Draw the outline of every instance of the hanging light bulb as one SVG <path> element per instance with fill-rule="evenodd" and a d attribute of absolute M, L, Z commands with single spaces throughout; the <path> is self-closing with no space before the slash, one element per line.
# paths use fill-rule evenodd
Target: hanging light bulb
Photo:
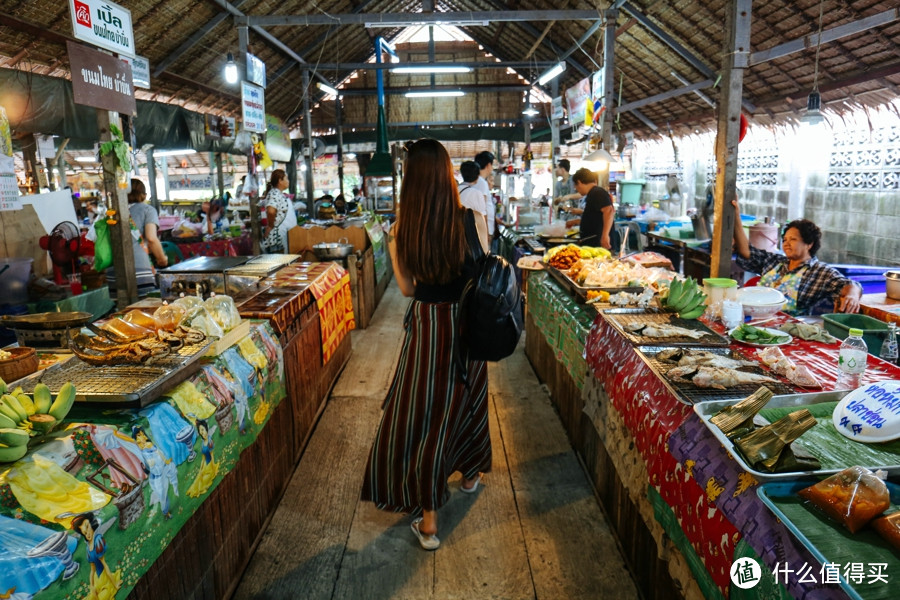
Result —
<path fill-rule="evenodd" d="M 234 59 L 233 54 L 229 52 L 227 55 L 227 60 L 224 69 L 224 76 L 227 83 L 234 84 L 238 82 L 238 69 Z"/>
<path fill-rule="evenodd" d="M 800 118 L 801 122 L 810 125 L 816 125 L 824 121 L 824 117 L 821 113 L 821 97 L 818 88 L 818 78 L 819 56 L 822 34 L 823 10 L 824 0 L 820 0 L 820 9 L 816 50 L 814 64 L 815 63 L 813 88 L 807 99 L 807 112 Z"/>
<path fill-rule="evenodd" d="M 523 110 L 522 114 L 526 116 L 535 116 L 539 114 L 539 111 L 529 102 Z"/>

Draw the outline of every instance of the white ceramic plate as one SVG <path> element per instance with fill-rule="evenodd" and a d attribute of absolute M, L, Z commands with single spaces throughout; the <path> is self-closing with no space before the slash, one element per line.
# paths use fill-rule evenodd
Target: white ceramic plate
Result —
<path fill-rule="evenodd" d="M 786 338 L 786 340 L 778 343 L 771 343 L 767 344 L 750 341 L 740 340 L 733 335 L 738 328 L 731 329 L 728 333 L 730 338 L 740 343 L 751 346 L 763 348 L 790 344 L 793 340 L 792 336 L 778 329 L 754 326 L 758 329 L 772 335 Z"/>

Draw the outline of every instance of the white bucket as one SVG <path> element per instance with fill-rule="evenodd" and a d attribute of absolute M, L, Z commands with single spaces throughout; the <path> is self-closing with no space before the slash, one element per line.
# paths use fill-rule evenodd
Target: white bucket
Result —
<path fill-rule="evenodd" d="M 777 225 L 766 223 L 757 223 L 749 227 L 749 243 L 753 246 L 759 249 L 769 251 L 776 251 L 778 247 L 778 229 Z"/>

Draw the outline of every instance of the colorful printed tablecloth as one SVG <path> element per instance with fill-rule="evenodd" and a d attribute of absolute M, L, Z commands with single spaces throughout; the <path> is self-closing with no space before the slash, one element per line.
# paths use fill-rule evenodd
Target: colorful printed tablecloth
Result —
<path fill-rule="evenodd" d="M 352 297 L 349 274 L 345 269 L 336 263 L 322 263 L 322 265 L 328 264 L 327 269 L 310 284 L 309 288 L 316 300 L 320 315 L 320 321 L 323 365 L 327 363 L 345 336 L 356 327 L 352 305 Z"/>
<path fill-rule="evenodd" d="M 253 444 L 275 407 L 285 396 L 282 350 L 269 324 L 254 324 L 249 335 L 217 357 L 205 363 L 199 372 L 144 409 L 102 411 L 76 408 L 70 414 L 64 432 L 31 450 L 25 458 L 11 465 L 0 465 L 0 597 L 19 599 L 38 598 L 124 598 L 161 554 L 183 526 L 237 462 L 243 450 Z"/>
<path fill-rule="evenodd" d="M 737 554 L 736 547 L 743 537 L 771 569 L 778 563 L 791 565 L 795 572 L 786 574 L 787 589 L 795 598 L 846 598 L 846 594 L 835 584 L 823 584 L 821 578 L 803 576 L 802 565 L 810 565 L 817 574 L 820 565 L 762 503 L 755 492 L 759 482 L 743 471 L 687 405 L 681 403 L 637 354 L 627 340 L 598 314 L 588 336 L 586 354 L 590 370 L 604 388 L 614 407 L 621 415 L 645 463 L 649 479 L 648 498 L 656 509 L 657 496 L 668 506 L 674 518 L 668 518 L 666 510 L 657 511 L 657 518 L 675 543 L 682 541 L 681 549 L 706 595 L 727 597 L 731 583 L 729 570 Z M 826 389 L 833 389 L 836 376 L 838 346 L 799 340 L 782 348 L 789 357 L 813 370 Z M 864 382 L 900 378 L 900 369 L 871 357 Z M 791 318 L 783 315 L 766 326 L 777 326 Z M 743 353 L 752 354 L 754 349 L 736 345 Z M 711 580 L 714 590 L 704 586 L 704 580 Z"/>

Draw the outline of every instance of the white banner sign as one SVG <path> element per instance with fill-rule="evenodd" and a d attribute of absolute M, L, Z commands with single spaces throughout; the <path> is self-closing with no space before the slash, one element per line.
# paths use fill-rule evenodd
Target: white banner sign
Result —
<path fill-rule="evenodd" d="M 263 88 L 266 88 L 266 66 L 263 61 L 251 53 L 246 53 L 246 66 L 247 80 Z"/>
<path fill-rule="evenodd" d="M 130 10 L 113 3 L 102 0 L 69 0 L 71 18 L 75 37 L 88 43 L 109 50 L 118 54 L 131 57 L 135 56 L 134 40 L 131 14 Z"/>
<path fill-rule="evenodd" d="M 133 82 L 134 87 L 139 87 L 145 89 L 150 89 L 150 75 L 149 60 L 140 56 L 136 56 L 132 58 L 124 56 L 120 58 L 125 62 L 131 65 Z"/>
<path fill-rule="evenodd" d="M 551 105 L 551 120 L 559 120 L 563 119 L 565 115 L 564 111 L 563 100 L 562 96 L 552 98 Z"/>
<path fill-rule="evenodd" d="M 22 207 L 19 195 L 18 182 L 15 174 L 13 157 L 0 154 L 0 211 L 20 210 Z"/>
<path fill-rule="evenodd" d="M 243 80 L 241 89 L 242 103 L 242 112 L 243 130 L 262 133 L 266 131 L 266 122 L 264 96 L 264 89 Z"/>
<path fill-rule="evenodd" d="M 175 176 L 170 174 L 169 181 L 169 185 L 170 191 L 193 190 L 212 190 L 214 185 L 213 180 L 214 175 L 208 174 L 187 174 Z M 226 189 L 233 187 L 234 181 L 234 175 L 224 174 L 224 184 Z"/>

